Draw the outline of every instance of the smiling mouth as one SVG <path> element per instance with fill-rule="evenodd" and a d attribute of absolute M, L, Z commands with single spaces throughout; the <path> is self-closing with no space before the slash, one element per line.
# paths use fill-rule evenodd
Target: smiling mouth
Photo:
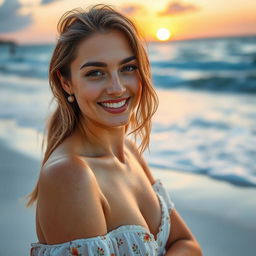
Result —
<path fill-rule="evenodd" d="M 128 101 L 130 98 L 129 96 L 128 98 L 124 98 L 112 100 L 108 100 L 100 102 L 98 102 L 98 104 L 104 107 L 111 108 L 120 108 L 124 106 Z"/>
<path fill-rule="evenodd" d="M 122 112 L 126 110 L 128 106 L 128 103 L 131 97 L 127 97 L 129 98 L 124 98 L 112 100 L 108 100 L 100 102 L 97 103 L 104 108 L 106 111 L 113 113 L 118 113 Z"/>

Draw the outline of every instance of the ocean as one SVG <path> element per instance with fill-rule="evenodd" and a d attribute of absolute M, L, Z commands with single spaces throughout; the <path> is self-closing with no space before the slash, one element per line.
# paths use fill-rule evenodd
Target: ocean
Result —
<path fill-rule="evenodd" d="M 159 97 L 160 103 L 159 108 L 153 120 L 150 152 L 145 152 L 145 157 L 150 166 L 200 174 L 205 175 L 241 186 L 256 186 L 256 37 L 249 37 L 215 38 L 160 43 L 154 42 L 148 43 L 147 47 L 152 65 L 153 81 Z M 0 45 L 0 140 L 15 149 L 38 159 L 42 158 L 41 147 L 45 121 L 55 105 L 50 106 L 51 96 L 47 76 L 49 60 L 53 49 L 53 45 L 17 45 L 15 49 L 10 49 L 9 45 Z"/>

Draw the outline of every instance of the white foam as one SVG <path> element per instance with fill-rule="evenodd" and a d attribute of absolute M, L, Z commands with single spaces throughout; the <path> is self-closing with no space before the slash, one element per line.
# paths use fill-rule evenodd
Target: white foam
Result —
<path fill-rule="evenodd" d="M 41 158 L 41 148 L 43 136 L 42 133 L 41 133 L 34 129 L 30 127 L 24 127 L 18 126 L 15 120 L 0 120 L 0 139 L 9 146 L 13 149 L 25 154 L 38 160 L 42 159 Z"/>

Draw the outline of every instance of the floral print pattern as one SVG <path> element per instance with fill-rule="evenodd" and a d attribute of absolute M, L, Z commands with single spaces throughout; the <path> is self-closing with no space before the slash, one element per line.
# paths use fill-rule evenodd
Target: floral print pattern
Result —
<path fill-rule="evenodd" d="M 81 256 L 81 255 L 78 250 L 78 247 L 82 247 L 80 246 L 76 247 L 71 247 L 71 255 L 74 256 Z"/>
<path fill-rule="evenodd" d="M 123 244 L 123 240 L 120 238 L 116 238 L 117 243 L 118 247 L 118 248 Z"/>
<path fill-rule="evenodd" d="M 140 251 L 137 244 L 133 244 L 132 247 L 133 252 L 136 254 L 140 254 Z"/>
<path fill-rule="evenodd" d="M 144 236 L 144 240 L 145 242 L 149 242 L 151 238 L 149 234 L 147 232 Z"/>
<path fill-rule="evenodd" d="M 37 243 L 32 244 L 30 255 L 33 256 L 87 256 L 134 256 L 138 255 L 149 256 L 160 256 L 165 255 L 165 246 L 169 236 L 170 230 L 170 218 L 169 213 L 174 206 L 161 182 L 157 180 L 153 187 L 158 197 L 161 208 L 161 213 L 162 215 L 161 222 L 158 233 L 155 239 L 153 234 L 149 233 L 144 227 L 137 225 L 123 225 L 105 235 L 87 239 L 80 239 L 57 245 L 45 245 Z"/>
<path fill-rule="evenodd" d="M 103 248 L 98 247 L 97 250 L 97 255 L 100 256 L 105 255 L 105 252 Z"/>

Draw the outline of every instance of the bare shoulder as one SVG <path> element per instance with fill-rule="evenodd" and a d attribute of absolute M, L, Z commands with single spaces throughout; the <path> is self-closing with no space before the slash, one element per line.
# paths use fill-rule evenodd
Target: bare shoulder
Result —
<path fill-rule="evenodd" d="M 67 185 L 66 190 L 70 185 L 75 186 L 79 186 L 80 183 L 88 182 L 88 186 L 92 180 L 96 180 L 92 171 L 88 165 L 83 160 L 76 156 L 66 155 L 68 156 L 63 156 L 52 160 L 47 162 L 42 168 L 39 182 L 43 186 L 49 186 L 53 183 L 55 184 L 55 188 L 57 186 L 63 187 L 63 181 Z"/>
<path fill-rule="evenodd" d="M 156 180 L 153 175 L 148 166 L 142 155 L 139 152 L 136 144 L 132 141 L 128 139 L 127 138 L 125 142 L 127 147 L 130 151 L 136 158 L 140 164 L 149 180 L 152 185 L 156 182 Z"/>
<path fill-rule="evenodd" d="M 104 213 L 100 198 L 100 190 L 96 179 L 93 172 L 87 164 L 80 158 L 73 156 L 66 156 L 53 161 L 49 162 L 42 168 L 39 180 L 39 185 L 38 206 L 37 208 L 39 220 L 42 231 L 48 244 L 53 244 L 65 242 L 81 238 L 85 238 L 106 234 L 106 226 Z"/>

